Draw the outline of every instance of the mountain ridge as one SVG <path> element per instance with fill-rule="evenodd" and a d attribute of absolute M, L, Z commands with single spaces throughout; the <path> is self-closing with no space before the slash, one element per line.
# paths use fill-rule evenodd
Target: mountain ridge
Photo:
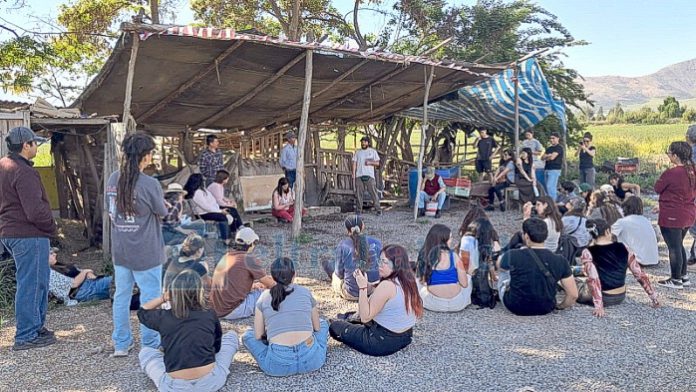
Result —
<path fill-rule="evenodd" d="M 696 58 L 673 64 L 662 68 L 656 72 L 648 75 L 636 77 L 614 76 L 587 77 L 580 81 L 589 95 L 591 100 L 595 101 L 595 107 L 601 106 L 607 109 L 614 106 L 618 101 L 623 106 L 641 106 L 657 99 L 663 99 L 668 96 L 672 96 L 679 100 L 692 99 L 696 98 Z"/>

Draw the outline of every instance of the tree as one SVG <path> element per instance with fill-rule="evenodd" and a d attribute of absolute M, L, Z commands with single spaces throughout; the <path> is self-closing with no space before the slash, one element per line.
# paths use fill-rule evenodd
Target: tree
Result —
<path fill-rule="evenodd" d="M 670 96 L 665 98 L 662 104 L 658 106 L 658 112 L 666 118 L 677 118 L 681 117 L 684 109 L 680 107 L 680 105 L 676 98 Z"/>
<path fill-rule="evenodd" d="M 624 121 L 624 111 L 619 102 L 617 102 L 615 106 L 609 110 L 608 115 L 607 113 L 606 121 L 610 123 L 611 124 L 620 123 Z"/>
<path fill-rule="evenodd" d="M 696 109 L 692 108 L 684 108 L 684 111 L 682 115 L 682 121 L 689 123 L 691 123 L 696 122 Z"/>
<path fill-rule="evenodd" d="M 605 115 L 604 114 L 603 108 L 604 107 L 600 106 L 594 118 L 595 121 L 605 121 L 606 119 Z"/>

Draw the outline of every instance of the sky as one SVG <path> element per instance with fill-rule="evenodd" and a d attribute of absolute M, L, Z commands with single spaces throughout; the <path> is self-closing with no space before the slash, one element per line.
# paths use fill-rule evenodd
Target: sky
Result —
<path fill-rule="evenodd" d="M 696 16 L 696 0 L 536 0 L 537 4 L 554 14 L 576 39 L 588 41 L 590 45 L 564 49 L 568 57 L 564 60 L 565 66 L 576 69 L 584 77 L 605 75 L 638 76 L 647 75 L 671 64 L 696 58 L 696 37 L 693 27 Z M 48 18 L 57 16 L 60 1 L 42 0 L 24 0 L 31 8 L 31 14 Z M 385 24 L 385 18 L 366 11 L 360 14 L 362 31 L 378 30 Z M 15 24 L 32 27 L 33 22 L 25 13 L 8 13 L 4 11 L 0 18 Z M 175 23 L 184 25 L 194 19 L 188 7 L 188 0 L 179 0 L 179 10 Z M 344 13 L 352 10 L 352 0 L 333 0 L 334 4 Z M 474 4 L 475 0 L 448 0 L 452 4 Z M 394 0 L 384 0 L 387 5 Z M 8 36 L 0 34 L 0 40 Z M 0 92 L 0 98 L 8 96 Z"/>

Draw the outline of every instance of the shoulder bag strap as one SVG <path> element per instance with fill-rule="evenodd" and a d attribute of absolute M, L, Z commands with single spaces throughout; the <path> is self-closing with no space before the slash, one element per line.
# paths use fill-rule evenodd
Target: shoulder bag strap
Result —
<path fill-rule="evenodd" d="M 555 287 L 556 281 L 553 276 L 536 254 L 531 248 L 528 248 L 528 250 L 534 260 L 541 271 L 545 276 L 551 285 Z"/>
<path fill-rule="evenodd" d="M 582 222 L 584 218 L 580 217 L 579 220 L 579 222 L 576 228 L 571 232 L 568 234 L 570 235 L 574 234 L 579 228 L 582 223 Z"/>

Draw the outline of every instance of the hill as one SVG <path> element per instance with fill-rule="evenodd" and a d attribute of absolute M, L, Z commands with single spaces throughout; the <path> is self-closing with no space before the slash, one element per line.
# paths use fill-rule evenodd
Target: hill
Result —
<path fill-rule="evenodd" d="M 696 58 L 665 67 L 654 73 L 649 75 L 637 77 L 608 76 L 594 77 L 587 77 L 582 83 L 592 99 L 596 102 L 596 107 L 603 106 L 607 110 L 618 101 L 624 106 L 635 108 L 645 105 L 656 106 L 667 96 L 673 96 L 681 101 L 696 98 Z"/>

